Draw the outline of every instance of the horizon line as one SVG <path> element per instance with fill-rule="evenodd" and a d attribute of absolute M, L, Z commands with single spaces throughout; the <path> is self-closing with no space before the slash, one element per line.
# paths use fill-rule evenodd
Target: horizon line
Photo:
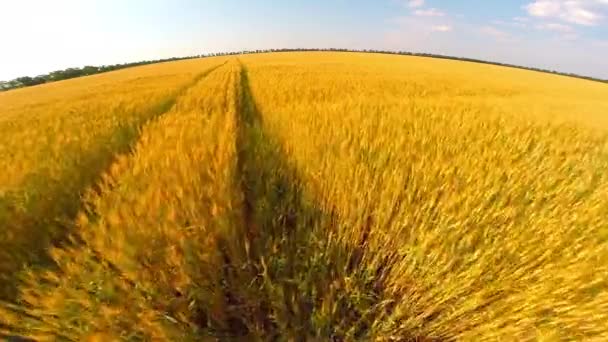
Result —
<path fill-rule="evenodd" d="M 422 57 L 453 60 L 507 67 L 539 72 L 569 77 L 599 82 L 604 83 L 608 83 L 608 79 L 556 70 L 499 62 L 468 57 L 422 52 L 415 52 L 400 50 L 364 49 L 334 48 L 271 48 L 269 49 L 260 49 L 233 51 L 213 52 L 209 52 L 201 54 L 186 56 L 144 60 L 114 64 L 105 64 L 94 66 L 85 64 L 81 67 L 72 67 L 51 71 L 45 74 L 41 74 L 34 76 L 22 76 L 8 80 L 0 80 L 0 84 L 5 84 L 16 81 L 21 78 L 34 78 L 49 77 L 52 73 L 70 70 L 81 70 L 86 67 L 103 68 L 113 67 L 115 69 L 93 73 L 95 74 L 108 72 L 131 67 L 188 59 L 205 58 L 218 56 L 284 52 L 340 52 L 385 54 Z M 26 86 L 20 86 L 5 88 L 0 87 L 0 91 L 6 91 L 19 88 L 28 87 Z M 90 74 L 76 76 L 71 78 L 90 76 Z M 40 84 L 56 82 L 52 80 L 48 80 Z"/>

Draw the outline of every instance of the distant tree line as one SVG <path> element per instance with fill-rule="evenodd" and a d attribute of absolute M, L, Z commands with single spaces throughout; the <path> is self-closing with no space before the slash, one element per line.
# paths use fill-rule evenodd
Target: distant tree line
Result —
<path fill-rule="evenodd" d="M 71 68 L 54 71 L 50 73 L 32 77 L 27 76 L 21 77 L 8 81 L 0 81 L 0 91 L 4 91 L 12 89 L 31 86 L 78 77 L 85 76 L 142 65 L 189 59 L 232 55 L 262 53 L 275 52 L 319 52 L 323 51 L 336 52 L 354 52 L 373 53 L 427 57 L 472 62 L 502 66 L 553 74 L 584 79 L 599 82 L 608 83 L 608 80 L 551 70 L 516 65 L 482 60 L 478 59 L 425 53 L 416 53 L 404 51 L 391 51 L 368 49 L 359 50 L 336 48 L 323 49 L 307 48 L 285 48 L 281 49 L 249 50 L 230 52 L 213 53 L 183 57 L 177 57 L 165 59 L 150 60 L 131 63 L 97 66 L 87 66 L 80 68 Z"/>

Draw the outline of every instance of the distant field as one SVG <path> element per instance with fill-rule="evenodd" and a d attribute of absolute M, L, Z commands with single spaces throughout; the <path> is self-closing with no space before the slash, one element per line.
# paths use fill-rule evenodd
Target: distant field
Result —
<path fill-rule="evenodd" d="M 172 341 L 221 340 L 381 340 L 608 340 L 608 118 L 608 84 L 496 66 L 416 57 L 358 53 L 296 52 L 219 57 L 163 63 L 0 93 L 0 297 L 0 336 L 25 336 L 40 340 L 168 340 Z"/>

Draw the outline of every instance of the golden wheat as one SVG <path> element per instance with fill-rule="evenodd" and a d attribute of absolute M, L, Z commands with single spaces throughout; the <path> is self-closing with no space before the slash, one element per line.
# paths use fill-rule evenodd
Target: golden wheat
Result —
<path fill-rule="evenodd" d="M 90 333 L 103 333 L 109 336 L 167 340 L 187 339 L 190 326 L 203 319 L 195 309 L 200 306 L 211 308 L 212 319 L 220 322 L 222 313 L 221 293 L 212 293 L 219 289 L 220 262 L 217 235 L 220 230 L 229 228 L 236 205 L 232 204 L 234 188 L 236 116 L 233 84 L 237 74 L 234 64 L 215 71 L 179 97 L 173 109 L 144 128 L 140 139 L 132 154 L 119 157 L 104 176 L 98 190 L 91 192 L 86 199 L 89 210 L 79 213 L 77 231 L 72 248 L 54 248 L 51 253 L 58 266 L 58 271 L 30 273 L 25 276 L 27 288 L 22 291 L 21 302 L 26 308 L 13 314 L 13 324 L 19 325 L 24 314 L 31 315 L 29 333 L 40 336 L 63 336 L 76 340 Z"/>
<path fill-rule="evenodd" d="M 217 59 L 180 62 L 130 69 L 92 77 L 61 82 L 0 94 L 0 159 L 3 167 L 0 176 L 0 292 L 0 298 L 10 298 L 13 294 L 11 279 L 13 273 L 24 264 L 44 262 L 44 250 L 70 231 L 70 222 L 77 212 L 83 190 L 93 185 L 99 175 L 111 162 L 114 154 L 127 151 L 143 123 L 168 109 L 179 91 L 193 82 L 197 75 L 222 62 Z"/>
<path fill-rule="evenodd" d="M 477 339 L 581 338 L 603 340 L 607 338 L 608 280 L 608 222 L 602 217 L 608 208 L 608 141 L 603 129 L 586 128 L 577 124 L 595 124 L 606 111 L 608 89 L 605 85 L 508 69 L 451 62 L 386 56 L 313 54 L 257 55 L 244 59 L 250 70 L 252 91 L 268 131 L 281 142 L 298 171 L 305 190 L 323 212 L 339 216 L 339 229 L 334 237 L 352 254 L 359 253 L 356 271 L 344 271 L 341 278 L 365 278 L 372 274 L 377 288 L 372 291 L 377 305 L 383 306 L 367 324 L 366 338 L 385 339 L 389 336 Z M 477 68 L 475 78 L 466 72 Z M 555 99 L 563 109 L 556 113 Z"/>
<path fill-rule="evenodd" d="M 18 300 L 2 304 L 0 311 L 0 332 L 45 339 L 90 340 L 400 340 L 607 340 L 608 331 L 608 220 L 608 123 L 602 113 L 608 112 L 608 88 L 604 84 L 495 66 L 411 57 L 345 53 L 275 53 L 244 56 L 231 60 L 189 88 L 170 111 L 145 126 L 132 153 L 121 154 L 84 196 L 73 237 L 51 251 L 55 267 L 29 269 L 21 274 Z M 1 125 L 18 120 L 8 114 Z M 45 112 L 57 98 L 38 109 Z M 28 128 L 13 126 L 16 135 Z"/>

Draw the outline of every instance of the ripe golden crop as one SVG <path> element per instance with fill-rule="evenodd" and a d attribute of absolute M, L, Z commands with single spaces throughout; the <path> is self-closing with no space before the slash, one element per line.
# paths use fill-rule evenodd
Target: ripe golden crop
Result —
<path fill-rule="evenodd" d="M 376 289 L 359 289 L 374 299 L 374 309 L 367 308 L 359 315 L 371 314 L 366 323 L 367 338 L 383 340 L 387 336 L 419 336 L 473 340 L 487 338 L 524 340 L 545 337 L 606 340 L 608 304 L 608 223 L 603 216 L 608 210 L 608 145 L 605 127 L 596 126 L 608 111 L 608 87 L 601 84 L 489 66 L 417 58 L 355 54 L 285 54 L 246 57 L 253 94 L 269 134 L 277 138 L 297 170 L 303 189 L 325 215 L 338 216 L 333 238 L 351 255 L 358 255 L 356 272 L 343 265 L 340 278 L 362 283 L 374 282 Z M 340 319 L 344 312 L 337 311 L 332 319 Z M 329 232 L 318 231 L 319 239 Z"/>
<path fill-rule="evenodd" d="M 222 315 L 221 297 L 212 291 L 219 288 L 219 258 L 216 231 L 222 230 L 220 216 L 229 220 L 232 207 L 233 178 L 235 155 L 235 94 L 228 91 L 237 74 L 232 64 L 213 72 L 180 96 L 171 110 L 145 126 L 133 153 L 119 156 L 85 200 L 88 209 L 78 214 L 76 232 L 72 240 L 74 247 L 52 249 L 51 254 L 59 269 L 53 272 L 30 272 L 23 277 L 27 288 L 21 298 L 25 310 L 7 314 L 15 325 L 23 320 L 38 337 L 58 335 L 76 339 L 86 332 L 97 332 L 119 337 L 131 335 L 164 340 L 180 340 L 188 337 L 187 331 L 199 317 L 187 307 L 198 306 L 210 307 L 215 315 Z"/>
<path fill-rule="evenodd" d="M 79 208 L 82 193 L 89 187 L 94 186 L 98 176 L 112 161 L 116 153 L 126 152 L 137 137 L 139 129 L 145 122 L 169 109 L 176 95 L 195 80 L 198 75 L 222 62 L 217 59 L 178 62 L 131 69 L 86 78 L 54 83 L 0 94 L 0 158 L 2 165 L 0 176 L 0 284 L 0 299 L 13 297 L 12 274 L 24 264 L 44 261 L 44 250 L 66 235 Z"/>
<path fill-rule="evenodd" d="M 83 93 L 104 75 L 55 84 L 46 96 L 35 88 L 0 95 L 0 128 L 10 131 L 10 148 L 0 149 L 0 160 L 28 160 L 10 176 L 1 176 L 0 189 L 18 189 L 22 195 L 38 192 L 55 211 L 31 211 L 39 222 L 66 219 L 75 231 L 49 251 L 54 266 L 28 261 L 29 267 L 11 280 L 19 285 L 18 296 L 0 303 L 0 333 L 45 339 L 164 340 L 367 340 L 390 341 L 426 339 L 465 340 L 607 340 L 608 334 L 608 172 L 608 86 L 599 83 L 494 66 L 425 58 L 347 53 L 275 53 L 166 64 L 131 70 L 113 91 L 89 100 L 85 95 L 62 99 L 62 91 Z M 115 139 L 121 125 L 144 128 L 130 139 L 131 151 L 103 141 Z M 165 73 L 173 75 L 131 89 L 127 85 L 133 78 L 158 76 Z M 78 104 L 96 117 L 63 114 L 58 108 Z M 113 160 L 91 171 L 78 161 L 86 157 Z M 166 97 L 178 96 L 165 114 L 151 109 Z M 119 100 L 135 109 L 112 113 L 105 104 Z M 19 235 L 19 220 L 4 233 L 27 242 L 32 237 Z M 221 66 L 193 83 L 196 74 L 224 62 Z M 25 180 L 39 172 L 46 182 L 29 183 Z M 21 245 L 13 244 L 6 255 L 19 255 Z M 45 235 L 45 224 L 38 224 L 32 233 Z M 16 140 L 29 141 L 36 147 L 29 151 Z M 155 101 L 141 100 L 137 94 L 149 94 Z M 15 114 L 35 107 L 27 117 Z M 55 127 L 42 135 L 41 127 Z M 39 152 L 55 148 L 55 155 Z"/>

